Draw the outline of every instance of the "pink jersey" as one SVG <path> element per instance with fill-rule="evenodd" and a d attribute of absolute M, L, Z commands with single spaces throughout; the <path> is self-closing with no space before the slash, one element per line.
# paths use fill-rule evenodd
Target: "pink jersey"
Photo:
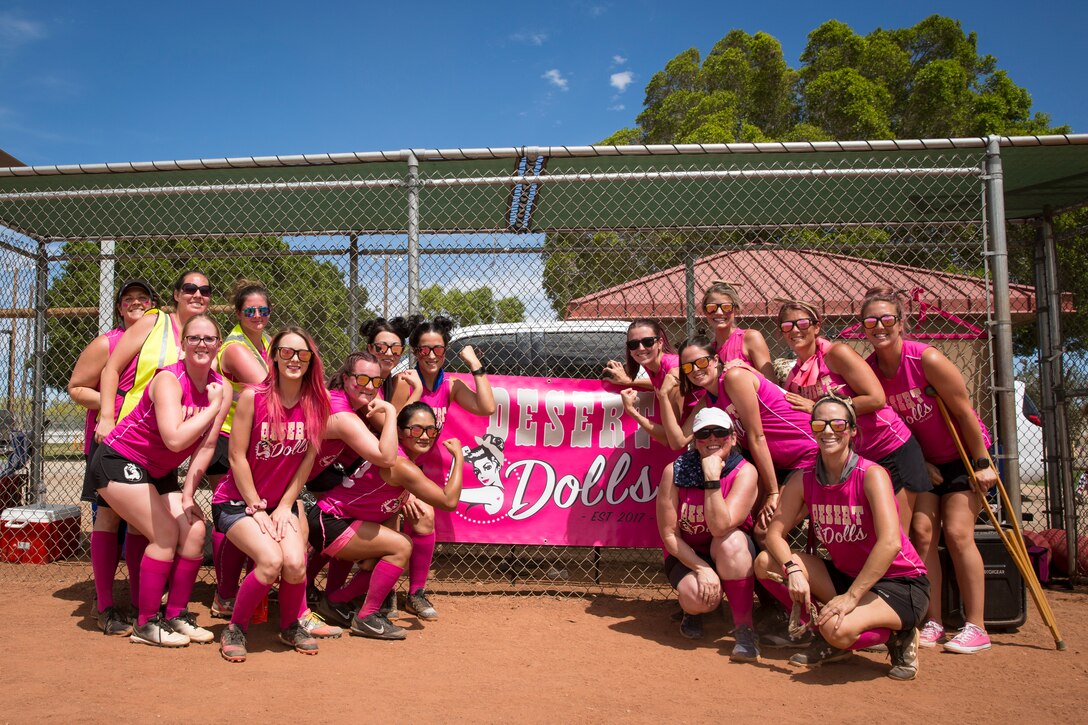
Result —
<path fill-rule="evenodd" d="M 859 454 L 871 460 L 882 459 L 901 447 L 910 439 L 911 431 L 893 409 L 887 404 L 880 409 L 857 417 L 858 438 L 857 449 Z M 824 352 L 818 344 L 814 362 L 818 369 L 813 384 L 801 385 L 798 381 L 798 374 L 805 361 L 798 361 L 788 374 L 785 383 L 785 389 L 814 401 L 832 392 L 841 397 L 853 398 L 857 395 L 841 375 L 830 370 L 826 362 Z"/>
<path fill-rule="evenodd" d="M 679 356 L 671 353 L 666 353 L 661 356 L 660 366 L 657 372 L 653 372 L 648 369 L 646 371 L 654 390 L 659 390 L 666 376 L 670 371 L 679 367 Z"/>
<path fill-rule="evenodd" d="M 356 454 L 343 440 L 326 438 L 322 442 L 309 476 L 311 480 L 331 465 L 344 457 L 346 453 L 350 452 L 353 460 Z M 356 414 L 345 391 L 341 389 L 330 389 L 329 393 L 330 399 L 330 416 L 340 413 Z"/>
<path fill-rule="evenodd" d="M 329 491 L 317 494 L 319 507 L 322 511 L 339 517 L 363 521 L 382 522 L 400 510 L 409 495 L 407 490 L 389 483 L 382 478 L 381 469 L 368 462 L 363 463 L 355 472 Z M 404 451 L 398 447 L 397 458 L 408 458 Z"/>
<path fill-rule="evenodd" d="M 150 395 L 150 385 L 148 385 L 134 409 L 106 438 L 103 443 L 131 461 L 145 468 L 151 476 L 156 478 L 164 476 L 176 468 L 197 449 L 204 439 L 207 431 L 202 432 L 191 444 L 181 451 L 171 451 L 162 439 L 153 402 Z M 157 374 L 167 373 L 175 376 L 181 387 L 181 403 L 184 421 L 210 406 L 207 391 L 197 391 L 193 382 L 186 372 L 183 360 L 161 369 Z M 209 371 L 208 383 L 222 383 L 222 377 L 216 371 Z"/>
<path fill-rule="evenodd" d="M 444 369 L 439 372 L 433 391 L 424 383 L 420 401 L 429 404 L 434 411 L 437 424 L 440 428 L 444 427 L 445 420 L 451 400 L 451 382 Z"/>
<path fill-rule="evenodd" d="M 269 510 L 277 506 L 304 458 L 309 446 L 301 402 L 285 410 L 284 429 L 276 436 L 272 435 L 264 393 L 255 392 L 253 422 L 246 458 L 258 496 L 266 501 Z M 233 468 L 221 481 L 212 498 L 213 503 L 243 500 L 235 482 Z"/>
<path fill-rule="evenodd" d="M 702 471 L 700 457 L 696 450 L 686 452 L 679 457 L 674 465 L 674 482 L 680 484 L 685 477 L 700 485 L 676 485 L 678 497 L 678 527 L 681 539 L 695 550 L 704 552 L 708 551 L 713 538 L 705 518 L 704 510 L 705 490 L 700 486 L 704 476 Z M 720 486 L 723 498 L 728 497 L 738 473 L 753 465 L 742 459 L 729 472 L 722 476 Z M 750 513 L 739 528 L 750 532 L 753 523 Z"/>
<path fill-rule="evenodd" d="M 744 352 L 744 336 L 747 330 L 742 328 L 734 328 L 733 332 L 729 336 L 717 352 L 719 359 L 724 363 L 735 360 L 739 360 L 749 365 L 753 365 Z"/>
<path fill-rule="evenodd" d="M 744 368 L 759 380 L 757 395 L 761 423 L 766 442 L 775 468 L 782 470 L 790 470 L 807 467 L 813 464 L 817 455 L 817 445 L 809 426 L 810 416 L 805 412 L 796 410 L 789 404 L 782 388 L 766 379 L 763 375 L 750 368 Z M 747 448 L 747 435 L 735 406 L 729 397 L 725 385 L 725 377 L 729 371 L 723 372 L 719 380 L 719 395 L 714 404 L 728 412 L 734 421 L 738 443 Z"/>
<path fill-rule="evenodd" d="M 86 411 L 84 437 L 84 454 L 89 455 L 98 419 L 98 410 L 90 410 Z M 118 385 L 118 393 L 115 399 L 115 410 L 120 410 L 123 400 L 123 392 L 130 387 L 135 375 L 135 359 L 126 369 L 122 375 Z M 108 343 L 108 355 L 112 355 L 118 343 L 124 332 L 124 328 L 118 327 L 107 331 L 104 335 Z M 93 387 L 97 392 L 100 388 L 98 382 Z M 124 384 L 128 378 L 128 385 Z"/>
<path fill-rule="evenodd" d="M 854 578 L 861 572 L 877 540 L 874 518 L 864 488 L 865 473 L 873 463 L 863 458 L 855 457 L 856 464 L 841 483 L 826 486 L 818 482 L 815 465 L 805 470 L 802 479 L 804 496 L 818 540 L 827 549 L 836 568 Z M 882 577 L 916 577 L 926 574 L 926 568 L 910 541 L 896 522 L 900 537 L 901 549 Z M 887 491 L 892 495 L 890 480 Z"/>
<path fill-rule="evenodd" d="M 880 368 L 875 352 L 866 359 L 874 370 L 885 392 L 888 403 L 900 416 L 918 441 L 928 462 L 938 464 L 947 463 L 959 459 L 959 453 L 940 414 L 935 398 L 926 392 L 928 384 L 922 362 L 922 354 L 930 346 L 916 341 L 904 340 L 900 365 L 892 378 L 885 377 Z M 978 421 L 987 448 L 992 444 L 990 434 L 975 412 L 975 416 Z"/>

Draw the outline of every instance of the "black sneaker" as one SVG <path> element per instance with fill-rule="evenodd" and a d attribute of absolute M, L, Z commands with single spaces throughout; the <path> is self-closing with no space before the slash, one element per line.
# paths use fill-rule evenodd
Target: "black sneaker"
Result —
<path fill-rule="evenodd" d="M 916 628 L 895 632 L 887 642 L 887 647 L 892 666 L 888 674 L 890 678 L 903 681 L 913 680 L 917 676 L 918 668 L 918 653 L 920 634 Z"/>
<path fill-rule="evenodd" d="M 350 630 L 352 634 L 382 640 L 406 640 L 407 634 L 405 630 L 397 626 L 381 615 L 376 612 L 362 618 L 354 617 L 351 623 Z"/>
<path fill-rule="evenodd" d="M 702 615 L 692 614 L 685 613 L 681 619 L 680 628 L 680 632 L 685 638 L 693 640 L 701 639 L 704 635 L 702 620 Z"/>
<path fill-rule="evenodd" d="M 221 633 L 220 642 L 220 651 L 223 658 L 229 662 L 239 663 L 245 661 L 247 656 L 245 632 L 236 624 L 231 623 L 227 625 Z"/>
<path fill-rule="evenodd" d="M 408 595 L 406 602 L 406 610 L 411 613 L 416 615 L 420 620 L 431 621 L 438 619 L 438 613 L 429 600 L 425 589 L 421 588 Z"/>
<path fill-rule="evenodd" d="M 132 626 L 117 607 L 111 606 L 105 610 L 96 613 L 98 626 L 102 630 L 104 634 L 112 636 L 125 636 L 131 634 L 132 630 Z"/>
<path fill-rule="evenodd" d="M 814 635 L 812 631 L 808 630 L 801 635 L 798 639 L 793 639 L 788 632 L 788 623 L 784 623 L 778 630 L 765 632 L 759 635 L 759 643 L 765 647 L 778 648 L 805 649 L 812 645 L 814 639 Z"/>
<path fill-rule="evenodd" d="M 730 656 L 730 660 L 736 662 L 760 662 L 760 652 L 758 648 L 756 635 L 752 627 L 748 625 L 740 625 L 734 630 L 735 645 Z"/>
<path fill-rule="evenodd" d="M 792 655 L 789 660 L 791 664 L 804 667 L 813 668 L 829 663 L 843 660 L 852 656 L 852 651 L 836 648 L 825 641 L 822 636 L 817 636 L 805 651 Z"/>
<path fill-rule="evenodd" d="M 342 628 L 346 628 L 350 626 L 357 610 L 349 603 L 330 602 L 327 595 L 323 595 L 314 608 L 325 622 Z"/>
<path fill-rule="evenodd" d="M 297 652 L 308 655 L 317 655 L 319 650 L 317 639 L 308 632 L 300 623 L 296 621 L 288 628 L 280 631 L 279 636 L 279 641 L 284 644 L 295 649 Z"/>

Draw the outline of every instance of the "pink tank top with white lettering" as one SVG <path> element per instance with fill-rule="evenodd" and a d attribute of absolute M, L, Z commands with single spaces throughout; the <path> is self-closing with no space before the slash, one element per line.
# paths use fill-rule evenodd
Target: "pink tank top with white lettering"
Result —
<path fill-rule="evenodd" d="M 366 460 L 351 476 L 345 478 L 342 483 L 326 492 L 317 494 L 319 507 L 322 511 L 339 517 L 362 521 L 379 522 L 385 521 L 402 507 L 409 494 L 404 488 L 390 484 L 381 477 L 381 469 Z M 408 458 L 404 451 L 398 447 L 397 458 Z"/>
<path fill-rule="evenodd" d="M 804 468 L 814 463 L 817 455 L 817 446 L 809 425 L 810 416 L 805 412 L 796 410 L 788 403 L 783 389 L 752 368 L 744 368 L 759 379 L 757 395 L 761 423 L 766 442 L 775 468 L 785 470 Z M 723 372 L 719 380 L 719 395 L 714 405 L 727 411 L 734 421 L 738 443 L 747 448 L 747 435 L 735 406 L 727 394 L 724 380 L 728 370 Z"/>
<path fill-rule="evenodd" d="M 277 505 L 289 486 L 291 478 L 298 470 L 309 447 L 301 402 L 284 410 L 284 429 L 274 436 L 269 420 L 265 394 L 257 391 L 254 396 L 254 407 L 253 422 L 246 458 L 258 496 L 266 501 L 269 511 Z M 220 503 L 243 500 L 235 482 L 233 468 L 221 481 L 212 498 L 212 503 Z"/>
<path fill-rule="evenodd" d="M 667 374 L 672 370 L 679 366 L 679 356 L 671 353 L 664 353 L 661 357 L 660 366 L 657 372 L 653 372 L 648 369 L 646 371 L 654 390 L 659 390 Z"/>
<path fill-rule="evenodd" d="M 885 392 L 888 403 L 899 415 L 919 442 L 926 460 L 935 464 L 947 463 L 959 459 L 959 453 L 940 414 L 935 397 L 925 392 L 929 383 L 925 375 L 921 356 L 930 345 L 904 339 L 900 364 L 894 376 L 889 378 L 882 373 L 875 352 L 868 357 L 867 361 L 874 370 Z M 975 412 L 987 449 L 991 444 L 990 434 Z"/>
<path fill-rule="evenodd" d="M 856 446 L 859 454 L 871 460 L 880 460 L 897 450 L 909 440 L 911 431 L 894 410 L 886 404 L 881 409 L 857 416 L 858 440 Z M 818 345 L 815 355 L 818 367 L 818 377 L 816 383 L 803 386 L 797 383 L 798 372 L 803 361 L 798 361 L 786 377 L 785 389 L 814 401 L 832 392 L 841 397 L 853 398 L 857 395 L 842 376 L 830 370 Z"/>
<path fill-rule="evenodd" d="M 802 478 L 804 496 L 818 540 L 827 549 L 836 568 L 854 578 L 860 573 L 877 541 L 875 522 L 870 504 L 864 489 L 865 472 L 875 463 L 859 457 L 857 464 L 842 483 L 825 486 L 818 482 L 814 465 L 804 471 Z M 882 577 L 916 577 L 926 574 L 926 568 L 910 541 L 896 522 L 899 533 L 901 549 Z M 889 479 L 889 495 L 893 495 Z"/>
<path fill-rule="evenodd" d="M 345 452 L 351 450 L 344 440 L 328 438 L 323 439 L 309 477 L 311 480 L 331 465 L 344 457 Z M 330 417 L 339 413 L 345 413 L 357 415 L 345 391 L 341 389 L 330 389 L 329 393 L 330 401 Z M 353 458 L 355 451 L 351 451 Z"/>
<path fill-rule="evenodd" d="M 161 437 L 154 403 L 151 398 L 149 384 L 134 409 L 102 442 L 129 460 L 141 465 L 153 477 L 162 477 L 175 469 L 199 447 L 208 432 L 204 430 L 191 444 L 181 451 L 171 451 Z M 184 421 L 210 406 L 207 391 L 197 391 L 193 382 L 187 373 L 182 360 L 159 370 L 155 375 L 170 374 L 176 378 L 181 388 L 181 403 Z M 207 383 L 223 383 L 222 375 L 210 370 Z"/>
<path fill-rule="evenodd" d="M 701 488 L 685 487 L 677 486 L 678 500 L 678 528 L 681 539 L 695 550 L 704 552 L 708 551 L 713 538 L 706 520 L 704 510 L 705 490 Z M 743 461 L 721 478 L 720 485 L 723 498 L 727 497 L 738 474 L 753 464 Z M 688 451 L 680 457 L 693 456 L 694 460 L 687 461 L 692 465 L 700 467 L 697 475 L 702 478 L 701 465 L 697 451 Z M 750 513 L 739 528 L 746 531 L 750 530 L 753 522 Z"/>
<path fill-rule="evenodd" d="M 744 352 L 744 336 L 747 330 L 742 328 L 734 328 L 734 330 L 718 350 L 718 355 L 723 364 L 733 360 L 739 360 L 749 365 L 753 365 Z"/>

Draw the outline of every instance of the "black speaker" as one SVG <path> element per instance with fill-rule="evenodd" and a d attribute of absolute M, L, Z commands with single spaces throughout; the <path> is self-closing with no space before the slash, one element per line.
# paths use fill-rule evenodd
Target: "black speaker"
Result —
<path fill-rule="evenodd" d="M 991 525 L 976 525 L 975 530 L 975 540 L 983 559 L 985 571 L 985 596 L 984 617 L 987 630 L 1014 630 L 1023 625 L 1027 617 L 1026 587 L 1020 573 L 997 533 Z M 942 544 L 939 549 L 943 578 L 941 587 L 943 622 L 947 628 L 958 629 L 964 625 L 964 616 L 960 594 L 953 564 L 946 547 Z"/>

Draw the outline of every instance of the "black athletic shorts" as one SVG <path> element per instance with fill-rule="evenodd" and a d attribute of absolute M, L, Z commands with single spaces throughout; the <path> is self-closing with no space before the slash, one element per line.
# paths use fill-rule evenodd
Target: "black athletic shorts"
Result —
<path fill-rule="evenodd" d="M 160 495 L 180 491 L 177 468 L 160 477 L 152 477 L 143 466 L 129 460 L 107 445 L 101 444 L 96 450 L 88 468 L 88 474 L 95 489 L 104 488 L 111 482 L 133 485 L 146 484 L 152 485 Z"/>
<path fill-rule="evenodd" d="M 209 476 L 224 475 L 230 470 L 229 455 L 229 436 L 220 433 L 217 440 L 214 453 L 212 459 L 207 468 L 205 475 Z"/>
<path fill-rule="evenodd" d="M 674 589 L 677 589 L 680 582 L 686 575 L 692 571 L 686 565 L 673 555 L 670 554 L 666 556 L 664 563 L 664 570 L 666 577 Z M 695 553 L 707 563 L 711 568 L 716 568 L 709 551 L 695 550 Z M 749 551 L 753 560 L 757 555 L 757 549 L 753 539 L 749 534 L 745 533 L 747 540 Z"/>
<path fill-rule="evenodd" d="M 970 475 L 960 458 L 946 463 L 935 464 L 943 480 L 941 484 L 933 485 L 932 492 L 940 497 L 962 491 L 972 491 Z"/>
<path fill-rule="evenodd" d="M 99 507 L 109 508 L 109 506 L 98 494 L 91 471 L 91 463 L 100 444 L 92 437 L 90 440 L 90 448 L 85 457 L 85 471 L 81 496 L 81 500 L 87 502 L 96 504 Z"/>
<path fill-rule="evenodd" d="M 308 511 L 309 535 L 309 542 L 315 551 L 323 552 L 355 524 L 357 520 L 338 516 L 322 511 L 319 507 L 315 506 Z"/>
<path fill-rule="evenodd" d="M 933 490 L 933 485 L 929 477 L 922 449 L 913 435 L 902 446 L 876 462 L 888 471 L 896 494 L 905 487 L 910 493 L 924 493 Z"/>
<path fill-rule="evenodd" d="M 888 603 L 901 619 L 902 629 L 907 630 L 920 627 L 925 620 L 930 598 L 930 583 L 926 574 L 915 577 L 885 577 L 878 580 L 870 590 Z M 823 560 L 837 595 L 846 593 L 854 581 L 853 577 L 837 569 L 831 561 Z"/>
<path fill-rule="evenodd" d="M 235 524 L 249 515 L 245 513 L 246 505 L 244 501 L 230 501 L 221 503 L 212 503 L 212 514 L 213 524 L 217 532 L 226 535 L 229 529 Z M 298 518 L 298 503 L 290 511 Z"/>

